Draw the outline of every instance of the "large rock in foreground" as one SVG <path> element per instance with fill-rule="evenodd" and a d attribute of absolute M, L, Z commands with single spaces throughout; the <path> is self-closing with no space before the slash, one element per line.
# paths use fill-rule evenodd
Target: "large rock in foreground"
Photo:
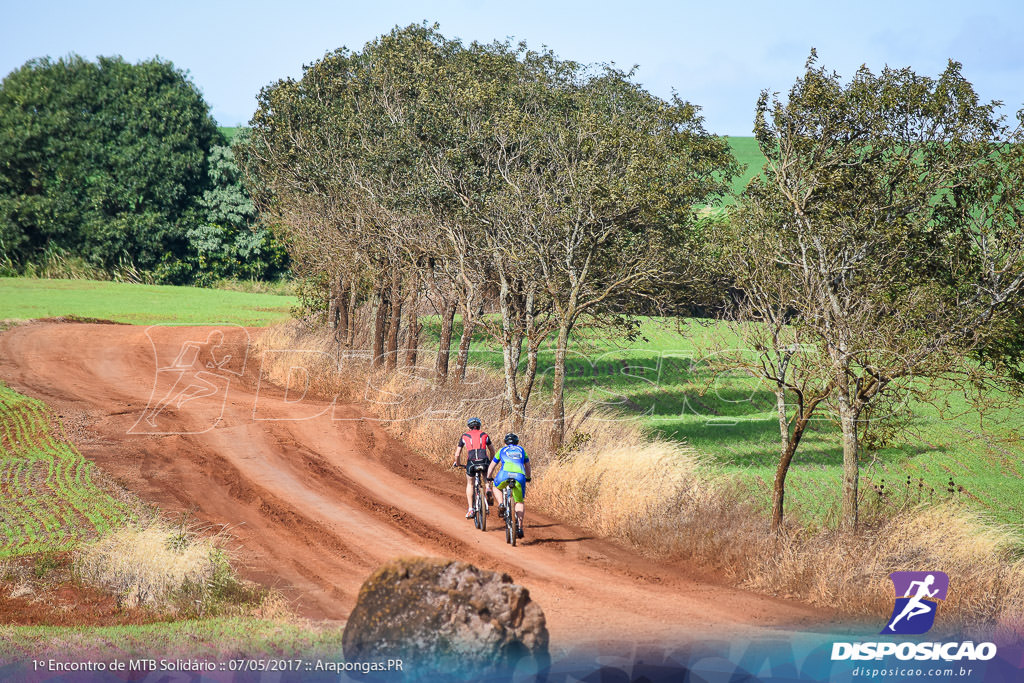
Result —
<path fill-rule="evenodd" d="M 513 583 L 508 575 L 479 569 L 465 562 L 418 558 L 401 558 L 384 565 L 370 576 L 361 587 L 356 606 L 349 618 L 343 636 L 344 655 L 347 661 L 402 659 L 405 671 L 421 677 L 433 672 L 486 674 L 526 666 L 536 670 L 547 663 L 549 638 L 543 610 L 530 599 L 528 589 Z"/>

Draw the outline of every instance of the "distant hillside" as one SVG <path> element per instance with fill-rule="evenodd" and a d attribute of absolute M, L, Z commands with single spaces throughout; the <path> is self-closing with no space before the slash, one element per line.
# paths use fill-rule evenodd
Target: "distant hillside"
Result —
<path fill-rule="evenodd" d="M 740 163 L 747 167 L 744 171 L 733 183 L 732 190 L 738 194 L 743 191 L 749 181 L 761 172 L 766 160 L 759 150 L 755 137 L 727 137 L 732 151 Z"/>
<path fill-rule="evenodd" d="M 245 127 L 239 126 L 231 127 L 219 126 L 218 129 L 224 136 L 230 144 L 234 137 L 238 132 Z"/>

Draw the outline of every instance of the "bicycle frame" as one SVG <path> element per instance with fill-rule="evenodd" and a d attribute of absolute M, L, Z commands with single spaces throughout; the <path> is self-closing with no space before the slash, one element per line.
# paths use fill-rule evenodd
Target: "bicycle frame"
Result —
<path fill-rule="evenodd" d="M 518 519 L 515 514 L 515 501 L 513 496 L 513 492 L 516 486 L 520 486 L 520 483 L 514 479 L 510 479 L 508 485 L 504 488 L 502 492 L 504 496 L 504 518 L 506 529 L 506 542 L 514 546 L 517 544 L 519 526 Z"/>
<path fill-rule="evenodd" d="M 478 470 L 474 474 L 474 524 L 482 531 L 486 531 L 486 522 L 488 511 L 488 506 L 486 496 L 486 488 L 483 483 L 483 473 Z"/>

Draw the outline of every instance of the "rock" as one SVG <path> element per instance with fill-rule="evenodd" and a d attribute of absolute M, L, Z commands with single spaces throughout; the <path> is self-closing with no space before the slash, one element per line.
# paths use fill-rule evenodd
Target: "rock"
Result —
<path fill-rule="evenodd" d="M 549 638 L 543 610 L 531 600 L 527 589 L 514 583 L 508 575 L 479 569 L 466 562 L 423 558 L 400 558 L 386 564 L 373 573 L 361 587 L 355 608 L 349 617 L 343 636 L 344 657 L 350 662 L 401 659 L 406 673 L 412 672 L 416 678 L 433 678 L 437 672 L 451 676 L 505 672 L 525 663 L 535 671 L 547 664 Z"/>

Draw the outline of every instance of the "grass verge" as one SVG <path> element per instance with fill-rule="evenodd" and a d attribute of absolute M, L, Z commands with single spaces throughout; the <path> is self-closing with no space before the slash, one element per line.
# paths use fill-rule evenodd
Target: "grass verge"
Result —
<path fill-rule="evenodd" d="M 0 664 L 29 660 L 59 653 L 62 661 L 123 659 L 132 658 L 225 660 L 230 659 L 259 659 L 271 657 L 298 657 L 340 660 L 343 624 L 315 624 L 299 621 L 275 620 L 236 616 L 153 624 L 97 627 L 0 626 Z"/>

